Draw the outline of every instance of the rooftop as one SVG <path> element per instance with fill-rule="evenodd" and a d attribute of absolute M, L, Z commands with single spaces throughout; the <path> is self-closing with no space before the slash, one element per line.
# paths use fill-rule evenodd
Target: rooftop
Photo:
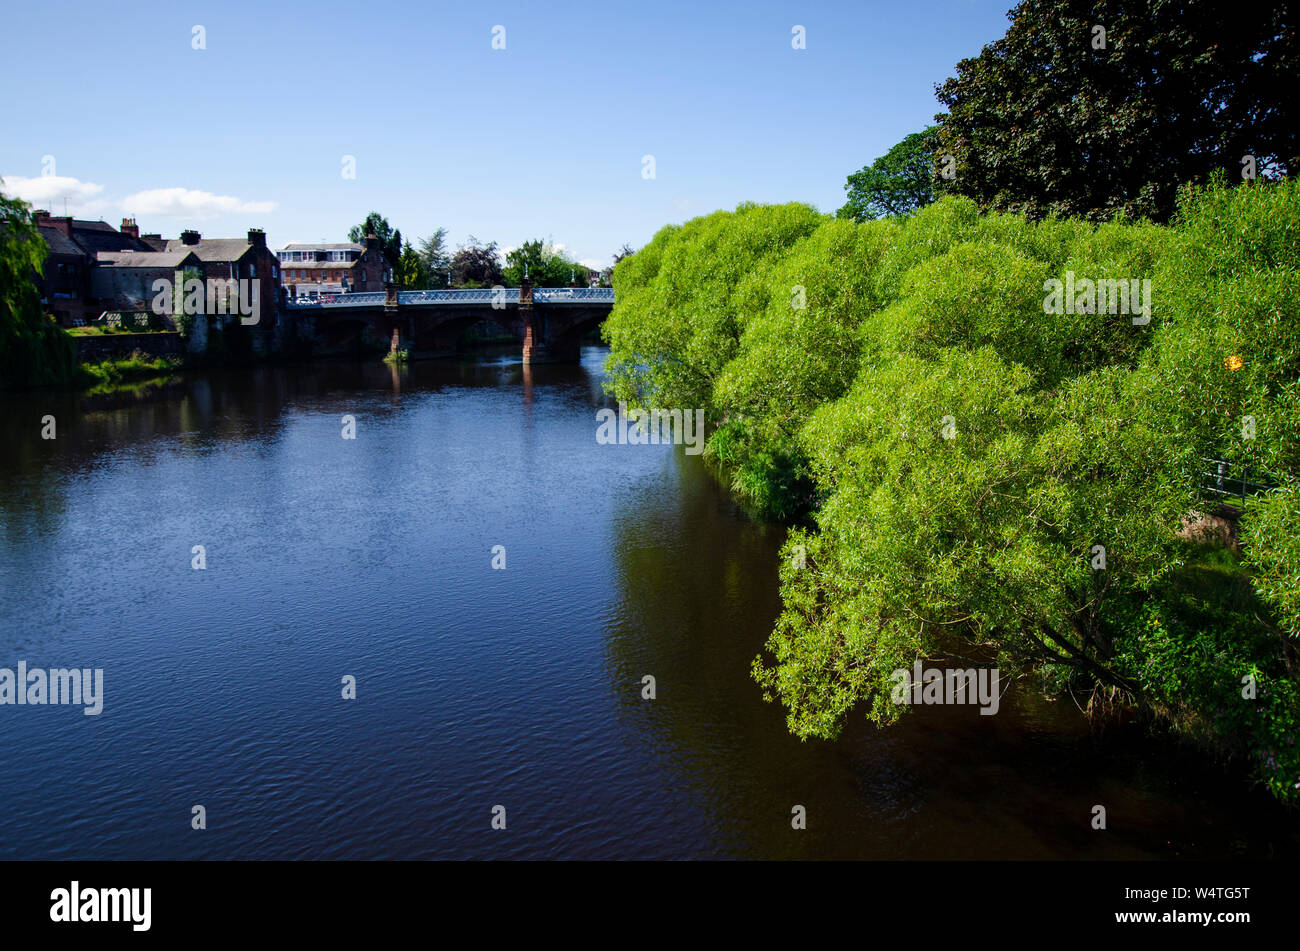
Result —
<path fill-rule="evenodd" d="M 159 268 L 164 267 L 177 267 L 191 257 L 192 249 L 187 248 L 182 251 L 148 252 L 129 251 L 123 252 L 99 252 L 96 256 L 98 263 L 121 267 Z"/>

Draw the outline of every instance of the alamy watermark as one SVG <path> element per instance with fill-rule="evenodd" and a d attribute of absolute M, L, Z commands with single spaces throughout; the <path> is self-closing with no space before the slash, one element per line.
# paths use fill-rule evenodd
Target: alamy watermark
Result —
<path fill-rule="evenodd" d="M 1047 294 L 1042 305 L 1044 313 L 1057 315 L 1105 313 L 1110 314 L 1135 314 L 1132 320 L 1133 325 L 1140 326 L 1149 323 L 1151 314 L 1151 279 L 1097 279 L 1081 278 L 1076 281 L 1073 271 L 1067 271 L 1064 282 L 1056 278 L 1049 279 L 1042 285 Z"/>
<path fill-rule="evenodd" d="M 596 442 L 601 445 L 626 445 L 663 444 L 686 445 L 686 455 L 699 455 L 704 449 L 705 409 L 686 410 L 678 409 L 628 409 L 625 402 L 619 402 L 617 412 L 610 408 L 602 408 L 596 412 L 597 423 Z"/>
<path fill-rule="evenodd" d="M 0 705 L 84 705 L 83 713 L 88 716 L 101 714 L 103 707 L 103 669 L 28 668 L 26 661 L 19 661 L 16 669 L 0 668 Z"/>
<path fill-rule="evenodd" d="M 50 920 L 57 923 L 97 922 L 102 923 L 130 923 L 135 932 L 149 931 L 151 926 L 151 888 L 96 888 L 82 886 L 78 880 L 72 880 L 68 888 L 56 888 L 51 893 Z"/>
<path fill-rule="evenodd" d="M 150 307 L 156 315 L 165 317 L 180 313 L 192 316 L 200 314 L 212 315 L 239 314 L 243 325 L 256 325 L 260 319 L 260 281 L 256 279 L 209 279 L 205 281 L 193 277 L 186 279 L 183 272 L 177 270 L 174 282 L 165 278 L 157 278 L 152 285 L 153 298 Z"/>
<path fill-rule="evenodd" d="M 894 704 L 938 705 L 943 704 L 979 704 L 981 715 L 995 715 L 998 711 L 1001 696 L 998 689 L 999 673 L 998 668 L 978 668 L 956 669 L 924 668 L 918 659 L 911 671 L 901 668 L 891 672 L 890 679 L 896 682 L 890 694 Z"/>

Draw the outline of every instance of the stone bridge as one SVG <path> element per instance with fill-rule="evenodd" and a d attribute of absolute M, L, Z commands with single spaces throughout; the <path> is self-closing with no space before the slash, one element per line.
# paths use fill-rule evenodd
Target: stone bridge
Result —
<path fill-rule="evenodd" d="M 414 357 L 453 353 L 466 328 L 486 320 L 494 323 L 521 343 L 524 363 L 577 361 L 582 338 L 607 318 L 615 301 L 612 288 L 534 288 L 527 279 L 521 288 L 399 291 L 389 284 L 384 292 L 356 293 L 322 297 L 309 303 L 285 305 L 297 324 L 298 334 L 328 351 L 387 346 L 391 350 L 408 349 Z"/>

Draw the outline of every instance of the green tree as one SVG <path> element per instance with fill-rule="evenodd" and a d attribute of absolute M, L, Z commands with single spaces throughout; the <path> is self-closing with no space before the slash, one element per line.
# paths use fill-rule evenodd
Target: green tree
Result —
<path fill-rule="evenodd" d="M 766 306 L 766 271 L 795 243 L 813 232 L 827 217 L 798 202 L 774 207 L 745 203 L 732 212 L 719 212 L 660 230 L 648 245 L 618 264 L 613 278 L 618 301 L 601 331 L 612 350 L 607 362 L 609 392 L 630 403 L 665 408 L 707 408 L 719 417 L 713 398 L 714 382 L 737 351 L 746 321 Z"/>
<path fill-rule="evenodd" d="M 573 284 L 584 286 L 589 282 L 589 270 L 555 249 L 551 242 L 538 239 L 526 242 L 506 254 L 506 266 L 503 272 L 504 280 L 508 286 L 519 286 L 526 272 L 536 287 L 564 287 Z"/>
<path fill-rule="evenodd" d="M 0 193 L 0 389 L 63 383 L 72 380 L 76 371 L 75 344 L 43 311 L 34 279 L 41 272 L 49 250 L 32 218 L 30 205 Z"/>
<path fill-rule="evenodd" d="M 1243 17 L 1239 5 L 1219 0 L 1189 5 L 1142 0 L 1117 3 L 1092 0 L 1024 0 L 1010 12 L 1011 24 L 1005 36 L 956 66 L 956 75 L 937 87 L 937 97 L 948 109 L 939 119 L 937 151 L 956 159 L 954 189 L 975 199 L 983 209 L 1022 210 L 1037 218 L 1052 213 L 1108 221 L 1116 212 L 1164 221 L 1173 213 L 1179 184 L 1205 181 L 1214 169 L 1225 169 L 1239 182 L 1243 155 L 1253 155 L 1264 174 L 1292 174 L 1300 161 L 1300 123 L 1296 79 L 1300 65 L 1300 33 L 1289 5 L 1270 5 Z"/>
<path fill-rule="evenodd" d="M 446 246 L 446 228 L 440 227 L 428 237 L 420 240 L 419 255 L 423 263 L 428 287 L 441 286 L 449 283 L 451 255 Z"/>
<path fill-rule="evenodd" d="M 935 199 L 939 186 L 934 161 L 937 127 L 931 126 L 922 131 L 910 134 L 874 162 L 849 176 L 845 186 L 848 196 L 846 203 L 837 213 L 837 217 L 846 218 L 859 222 L 880 217 L 908 214 L 930 203 Z"/>
<path fill-rule="evenodd" d="M 705 455 L 730 471 L 733 489 L 770 516 L 797 522 L 781 558 L 783 612 L 753 671 L 766 696 L 783 704 L 791 730 L 801 737 L 834 737 L 853 708 L 884 724 L 906 711 L 893 701 L 894 673 L 921 658 L 988 656 L 1008 678 L 1029 674 L 1052 696 L 1068 692 L 1095 713 L 1123 703 L 1249 763 L 1252 775 L 1280 798 L 1300 800 L 1300 663 L 1294 643 L 1300 616 L 1295 478 L 1300 461 L 1300 260 L 1300 189 L 1290 182 L 1183 189 L 1174 226 L 981 213 L 973 199 L 949 195 L 910 214 L 861 223 L 828 219 L 803 206 L 745 206 L 668 227 L 614 270 L 618 301 L 606 325 L 610 393 L 642 406 L 706 408 L 713 424 Z M 1281 487 L 1249 501 L 1241 518 L 1243 555 L 1195 542 L 1182 527 L 1198 512 L 1207 512 L 1206 455 L 1265 472 Z M 1048 312 L 1052 281 L 1150 283 L 1149 306 Z M 1242 683 L 1257 684 L 1258 697 L 1243 703 Z"/>
<path fill-rule="evenodd" d="M 400 230 L 392 228 L 387 219 L 377 212 L 371 211 L 361 224 L 351 228 L 348 235 L 349 241 L 363 244 L 368 234 L 373 234 L 377 237 L 382 254 L 389 269 L 396 275 L 399 269 L 403 246 L 403 242 Z"/>
<path fill-rule="evenodd" d="M 423 289 L 429 287 L 430 283 L 424 260 L 408 240 L 404 244 L 395 273 L 397 283 L 401 289 Z"/>

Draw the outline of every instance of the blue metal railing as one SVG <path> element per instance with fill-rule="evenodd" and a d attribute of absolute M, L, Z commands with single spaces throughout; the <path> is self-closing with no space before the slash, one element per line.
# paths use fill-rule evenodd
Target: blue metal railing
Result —
<path fill-rule="evenodd" d="M 498 301 L 505 303 L 518 303 L 520 295 L 519 288 L 503 288 L 499 291 L 489 288 L 457 289 L 400 291 L 398 297 L 400 305 L 491 303 Z M 613 288 L 533 288 L 533 302 L 551 304 L 576 303 L 613 303 L 615 299 Z M 384 304 L 386 300 L 385 292 L 362 292 L 336 295 L 323 295 L 308 302 L 288 301 L 288 307 L 298 309 L 312 309 L 346 307 L 371 307 Z"/>

